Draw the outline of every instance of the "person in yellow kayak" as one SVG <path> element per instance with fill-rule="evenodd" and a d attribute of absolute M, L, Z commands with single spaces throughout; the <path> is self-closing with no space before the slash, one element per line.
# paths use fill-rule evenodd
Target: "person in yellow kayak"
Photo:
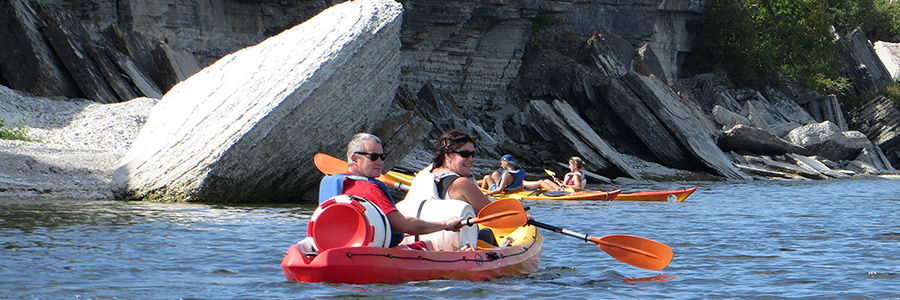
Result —
<path fill-rule="evenodd" d="M 522 184 L 527 188 L 549 190 L 570 191 L 568 192 L 581 191 L 585 190 L 586 178 L 584 174 L 581 170 L 584 163 L 580 157 L 574 156 L 568 160 L 568 165 L 570 172 L 565 175 L 563 181 L 561 181 L 554 176 L 552 181 L 548 179 L 543 179 L 536 181 L 526 181 Z"/>
<path fill-rule="evenodd" d="M 475 143 L 478 137 L 474 135 L 470 135 L 459 129 L 451 129 L 441 135 L 437 142 L 433 160 L 433 168 L 431 172 L 436 178 L 439 195 L 444 199 L 455 199 L 469 203 L 476 212 L 480 211 L 483 207 L 491 202 L 479 189 L 477 185 L 467 178 L 471 173 L 471 169 L 475 159 Z"/>
<path fill-rule="evenodd" d="M 463 226 L 461 217 L 453 217 L 441 222 L 432 222 L 413 217 L 408 217 L 399 212 L 396 207 L 393 198 L 385 185 L 374 179 L 381 174 L 385 158 L 387 154 L 383 152 L 382 142 L 377 136 L 366 133 L 360 133 L 353 136 L 347 147 L 348 175 L 343 182 L 343 194 L 360 197 L 378 206 L 387 217 L 392 230 L 391 247 L 397 246 L 402 240 L 405 234 L 425 234 L 442 230 L 457 231 Z"/>
<path fill-rule="evenodd" d="M 525 170 L 517 168 L 513 155 L 508 154 L 501 157 L 500 165 L 501 169 L 500 171 L 496 171 L 489 175 L 485 175 L 482 180 L 479 180 L 480 188 L 487 190 L 484 194 L 489 195 L 500 193 L 505 193 L 514 192 L 523 189 Z"/>
<path fill-rule="evenodd" d="M 474 182 L 468 179 L 471 174 L 471 169 L 475 161 L 475 143 L 478 139 L 478 135 L 470 135 L 459 129 L 451 129 L 442 134 L 436 144 L 434 156 L 432 161 L 433 167 L 431 171 L 435 179 L 438 192 L 441 199 L 453 199 L 466 202 L 473 207 L 476 212 L 480 211 L 485 206 L 491 203 L 490 199 L 484 194 Z M 485 228 L 478 231 L 478 239 L 495 246 L 498 244 L 490 228 Z"/>

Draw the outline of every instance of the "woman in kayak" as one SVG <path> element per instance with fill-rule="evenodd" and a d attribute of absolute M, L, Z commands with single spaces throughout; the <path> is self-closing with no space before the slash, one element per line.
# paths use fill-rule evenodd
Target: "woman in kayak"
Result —
<path fill-rule="evenodd" d="M 558 190 L 583 191 L 586 184 L 586 178 L 584 174 L 581 170 L 584 162 L 580 157 L 574 156 L 568 162 L 570 172 L 565 175 L 564 179 L 560 182 L 556 177 L 552 178 L 555 180 L 544 179 L 537 181 L 525 181 L 523 185 L 527 188 L 550 190 Z"/>
<path fill-rule="evenodd" d="M 480 185 L 479 187 L 488 191 L 483 193 L 486 195 L 490 195 L 498 193 L 506 193 L 518 191 L 523 188 L 525 170 L 516 168 L 516 163 L 512 155 L 507 154 L 507 155 L 502 156 L 500 163 L 501 171 L 496 171 L 489 175 L 484 176 L 483 180 L 479 181 Z"/>
<path fill-rule="evenodd" d="M 451 129 L 443 134 L 437 141 L 435 153 L 433 159 L 433 168 L 431 172 L 435 177 L 439 194 L 442 199 L 455 199 L 469 203 L 476 212 L 491 202 L 470 179 L 466 178 L 471 175 L 471 169 L 475 159 L 475 143 L 478 137 L 474 135 L 470 135 L 459 129 Z"/>
<path fill-rule="evenodd" d="M 475 159 L 475 144 L 478 135 L 470 135 L 459 129 L 451 129 L 446 132 L 438 139 L 431 172 L 434 176 L 440 199 L 453 199 L 468 202 L 477 213 L 491 201 L 479 188 L 474 182 L 468 179 L 471 174 L 471 169 Z M 495 246 L 498 244 L 491 229 L 485 228 L 478 231 L 478 239 Z"/>

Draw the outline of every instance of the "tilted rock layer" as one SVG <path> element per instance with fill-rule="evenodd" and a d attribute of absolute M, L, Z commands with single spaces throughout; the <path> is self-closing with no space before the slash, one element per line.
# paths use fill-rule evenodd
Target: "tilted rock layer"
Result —
<path fill-rule="evenodd" d="M 314 153 L 344 148 L 349 137 L 356 132 L 372 130 L 386 116 L 399 81 L 399 35 L 402 6 L 394 1 L 367 0 L 348 2 L 334 6 L 306 22 L 254 46 L 227 56 L 174 87 L 161 99 L 113 178 L 120 192 L 127 196 L 165 200 L 215 202 L 279 202 L 296 200 L 315 185 L 320 175 L 309 162 Z"/>

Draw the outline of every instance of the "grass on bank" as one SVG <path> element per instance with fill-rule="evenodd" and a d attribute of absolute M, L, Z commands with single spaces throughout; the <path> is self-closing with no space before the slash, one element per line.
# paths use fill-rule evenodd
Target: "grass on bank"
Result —
<path fill-rule="evenodd" d="M 0 117 L 0 140 L 12 140 L 31 141 L 35 141 L 27 136 L 25 128 L 21 125 L 10 126 L 6 126 L 4 120 Z"/>

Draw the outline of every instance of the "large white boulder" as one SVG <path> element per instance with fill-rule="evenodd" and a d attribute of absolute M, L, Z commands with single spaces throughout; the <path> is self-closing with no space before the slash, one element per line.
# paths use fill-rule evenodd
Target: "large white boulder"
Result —
<path fill-rule="evenodd" d="M 171 89 L 154 108 L 148 121 L 114 175 L 113 182 L 122 196 L 174 201 L 231 202 L 276 202 L 298 200 L 303 193 L 313 190 L 321 176 L 311 162 L 315 152 L 340 153 L 353 133 L 371 130 L 388 115 L 391 102 L 399 81 L 400 29 L 403 9 L 400 3 L 389 0 L 358 0 L 335 5 L 309 20 L 261 43 L 226 56 Z"/>

